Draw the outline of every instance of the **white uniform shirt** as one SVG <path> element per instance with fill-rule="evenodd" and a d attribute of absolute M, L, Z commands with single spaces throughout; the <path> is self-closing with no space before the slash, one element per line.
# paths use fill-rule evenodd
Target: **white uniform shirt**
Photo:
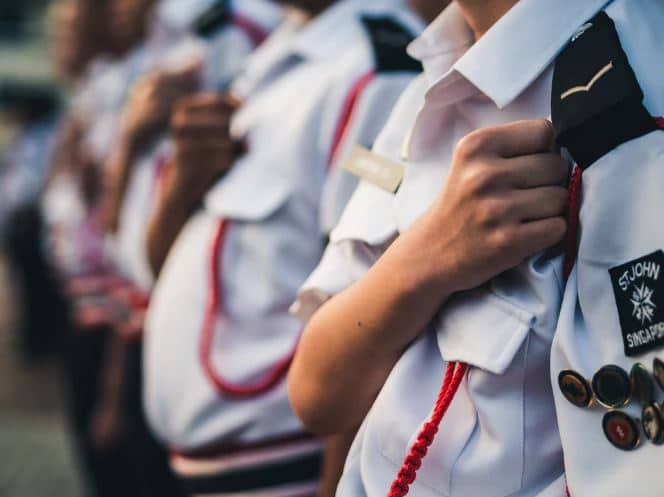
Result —
<path fill-rule="evenodd" d="M 391 16 L 415 33 L 422 25 L 399 0 L 383 0 L 369 3 L 358 0 L 341 0 L 301 29 L 285 23 L 251 58 L 244 74 L 233 87 L 246 102 L 232 122 L 235 134 L 248 138 L 249 151 L 207 195 L 204 209 L 189 220 L 172 249 L 153 293 L 146 323 L 145 352 L 145 404 L 152 427 L 170 446 L 186 452 L 211 444 L 247 443 L 303 431 L 289 406 L 283 376 L 302 327 L 287 311 L 301 283 L 320 259 L 327 227 L 322 216 L 322 198 L 326 205 L 345 202 L 354 185 L 335 177 L 347 175 L 338 166 L 329 164 L 335 133 L 349 97 L 362 81 L 368 82 L 355 102 L 340 151 L 359 138 L 368 147 L 388 115 L 391 104 L 414 75 L 410 72 L 378 73 L 368 81 L 367 75 L 375 71 L 373 49 L 359 16 Z M 215 378 L 241 388 L 271 383 L 272 388 L 257 395 L 236 397 L 226 388 L 216 389 Z M 213 286 L 221 295 L 220 307 L 211 316 L 213 326 L 206 337 L 203 328 Z M 213 341 L 209 351 L 205 346 L 205 338 Z M 325 191 L 332 186 L 336 195 Z"/>
<path fill-rule="evenodd" d="M 549 353 L 562 293 L 561 260 L 540 255 L 477 289 L 453 296 L 397 363 L 368 414 L 350 452 L 337 495 L 345 497 L 384 497 L 424 422 L 430 418 L 448 361 L 466 362 L 471 366 L 411 487 L 411 495 L 424 496 L 543 497 L 564 495 L 563 463 L 549 375 Z M 456 4 L 451 4 L 411 47 L 412 54 L 422 58 L 426 75 L 406 90 L 378 143 L 377 152 L 398 161 L 403 147 L 407 161 L 405 179 L 394 197 L 364 182 L 350 202 L 322 262 L 304 286 L 293 310 L 305 319 L 330 296 L 340 292 L 362 276 L 398 234 L 408 229 L 440 193 L 458 140 L 475 129 L 524 119 L 545 118 L 550 115 L 551 62 L 575 31 L 606 3 L 601 0 L 581 2 L 573 1 L 521 0 L 476 43 Z"/>
<path fill-rule="evenodd" d="M 661 259 L 651 258 L 653 271 L 632 280 L 630 262 L 664 249 L 664 230 L 660 223 L 664 174 L 664 131 L 655 131 L 621 145 L 594 162 L 583 174 L 582 205 L 580 213 L 580 243 L 575 267 L 567 284 L 551 357 L 551 373 L 571 497 L 598 495 L 609 497 L 632 495 L 643 497 L 660 497 L 664 491 L 664 476 L 659 465 L 664 449 L 648 441 L 638 421 L 641 445 L 633 451 L 622 451 L 610 444 L 603 431 L 602 420 L 607 410 L 597 405 L 589 410 L 577 407 L 566 401 L 558 387 L 558 374 L 565 369 L 573 369 L 589 380 L 604 365 L 618 365 L 628 373 L 638 361 L 652 374 L 654 358 L 664 359 L 662 346 L 628 357 L 623 346 L 623 330 L 655 329 L 655 336 L 662 336 L 660 307 L 664 304 L 661 294 Z M 664 3 L 645 0 L 632 1 L 618 0 L 609 4 L 604 10 L 614 22 L 622 45 L 645 96 L 644 105 L 652 116 L 664 116 L 664 85 L 662 68 Z M 641 406 L 633 397 L 631 403 L 621 410 L 636 420 L 642 417 Z M 662 403 L 662 391 L 655 386 L 654 399 Z M 619 305 L 625 307 L 625 323 L 620 322 Z M 653 310 L 653 315 L 638 315 L 637 310 Z M 615 277 L 611 277 L 609 269 L 622 267 Z M 612 280 L 621 287 L 614 296 Z M 620 281 L 625 270 L 629 276 Z M 655 291 L 648 299 L 647 290 Z M 640 287 L 647 292 L 638 294 Z"/>
<path fill-rule="evenodd" d="M 121 211 L 118 231 L 115 238 L 116 246 L 115 256 L 119 268 L 122 274 L 130 279 L 144 291 L 148 291 L 153 283 L 153 278 L 147 259 L 145 248 L 145 236 L 162 167 L 171 150 L 171 142 L 164 137 L 156 146 L 137 161 L 131 176 Z M 260 41 L 260 32 L 265 37 L 278 22 L 281 14 L 280 9 L 270 2 L 263 0 L 238 0 L 232 3 L 233 14 L 228 24 L 223 26 L 207 40 L 195 40 L 205 50 L 201 55 L 203 66 L 202 74 L 203 84 L 209 89 L 223 88 L 238 75 L 250 53 L 254 50 L 256 42 Z M 194 38 L 192 34 L 172 49 L 173 53 L 181 50 L 180 46 L 191 44 Z M 170 10 L 175 7 L 167 3 Z"/>

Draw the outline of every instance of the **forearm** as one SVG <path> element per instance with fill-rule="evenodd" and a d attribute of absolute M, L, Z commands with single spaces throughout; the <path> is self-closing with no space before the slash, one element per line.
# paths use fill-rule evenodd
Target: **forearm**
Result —
<path fill-rule="evenodd" d="M 325 441 L 325 445 L 324 462 L 322 472 L 318 497 L 335 497 L 338 484 L 343 472 L 343 470 L 348 453 L 356 434 L 356 429 L 346 433 L 328 437 Z"/>
<path fill-rule="evenodd" d="M 170 250 L 180 232 L 186 223 L 191 213 L 189 206 L 178 200 L 177 195 L 166 192 L 162 192 L 158 199 L 157 204 L 151 218 L 148 228 L 146 241 L 147 245 L 146 250 L 149 264 L 155 278 L 159 275 Z"/>
<path fill-rule="evenodd" d="M 106 213 L 105 226 L 107 230 L 113 233 L 117 231 L 121 207 L 124 201 L 126 192 L 131 175 L 132 167 L 137 155 L 136 146 L 130 138 L 123 138 L 118 145 L 109 160 L 109 164 L 105 167 L 109 172 L 105 179 L 103 187 L 103 193 L 106 205 L 105 208 Z"/>
<path fill-rule="evenodd" d="M 430 268 L 440 266 L 432 263 L 436 253 L 414 252 L 416 232 L 396 239 L 393 244 L 361 280 L 326 303 L 313 317 L 305 331 L 289 376 L 289 394 L 295 410 L 309 428 L 320 433 L 340 433 L 359 426 L 400 356 L 436 313 L 440 305 L 453 291 L 439 275 L 435 275 Z"/>

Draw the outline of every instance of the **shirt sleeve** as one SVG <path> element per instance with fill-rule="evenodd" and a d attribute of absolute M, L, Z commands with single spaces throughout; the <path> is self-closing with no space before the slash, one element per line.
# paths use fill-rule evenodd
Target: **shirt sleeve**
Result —
<path fill-rule="evenodd" d="M 391 243 L 393 239 L 380 245 L 372 245 L 356 240 L 345 240 L 328 245 L 318 266 L 301 287 L 296 300 L 289 311 L 304 322 L 308 322 L 315 312 L 327 301 L 335 295 L 345 290 L 365 275 L 366 273 Z"/>
<path fill-rule="evenodd" d="M 328 175 L 322 193 L 320 208 L 320 227 L 322 233 L 329 234 L 337 224 L 348 201 L 358 184 L 357 177 L 349 173 L 343 168 L 343 164 L 353 149 L 357 146 L 372 148 L 379 134 L 385 125 L 397 100 L 416 74 L 403 72 L 392 74 L 374 74 L 368 73 L 358 78 L 340 100 L 342 105 L 338 107 L 336 119 L 330 120 L 336 123 L 329 149 Z"/>

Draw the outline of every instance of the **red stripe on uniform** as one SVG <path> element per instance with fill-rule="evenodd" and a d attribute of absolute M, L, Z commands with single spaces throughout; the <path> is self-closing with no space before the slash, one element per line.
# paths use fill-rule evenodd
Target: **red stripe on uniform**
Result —
<path fill-rule="evenodd" d="M 251 41 L 255 48 L 256 47 L 263 43 L 269 34 L 263 27 L 251 19 L 236 12 L 232 17 L 232 24 L 245 33 L 245 34 Z"/>
<path fill-rule="evenodd" d="M 226 380 L 216 372 L 212 362 L 212 348 L 214 336 L 214 328 L 218 314 L 223 313 L 223 300 L 221 266 L 223 255 L 224 241 L 231 222 L 223 218 L 219 223 L 214 237 L 209 258 L 209 293 L 207 307 L 204 319 L 199 349 L 199 358 L 203 369 L 206 375 L 216 388 L 219 393 L 230 397 L 245 398 L 258 396 L 272 389 L 282 381 L 288 371 L 294 357 L 297 344 L 287 356 L 280 360 L 261 378 L 252 385 L 238 385 Z"/>
<path fill-rule="evenodd" d="M 340 148 L 343 142 L 349 125 L 352 120 L 353 113 L 361 95 L 369 84 L 375 77 L 375 72 L 371 71 L 363 76 L 353 85 L 344 102 L 340 118 L 334 133 L 331 150 L 328 160 L 328 167 L 331 167 L 336 159 Z"/>

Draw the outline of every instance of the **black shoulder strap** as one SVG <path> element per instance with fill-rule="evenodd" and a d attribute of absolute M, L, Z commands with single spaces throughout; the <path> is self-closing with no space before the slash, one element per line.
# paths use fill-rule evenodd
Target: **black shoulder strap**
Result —
<path fill-rule="evenodd" d="M 656 129 L 655 122 L 643 104 L 643 92 L 621 44 L 613 21 L 605 12 L 601 12 L 583 25 L 556 59 L 553 80 L 551 110 L 558 143 L 567 149 L 575 161 L 584 169 L 619 145 L 648 133 Z"/>
<path fill-rule="evenodd" d="M 211 37 L 215 32 L 229 23 L 232 17 L 230 2 L 229 0 L 217 0 L 193 22 L 193 31 L 198 35 L 205 38 Z"/>
<path fill-rule="evenodd" d="M 408 55 L 406 49 L 414 37 L 406 28 L 390 17 L 376 17 L 362 16 L 362 22 L 369 35 L 372 45 L 374 53 L 376 69 L 377 72 L 395 72 L 399 71 L 414 72 L 422 72 L 422 65 Z"/>

